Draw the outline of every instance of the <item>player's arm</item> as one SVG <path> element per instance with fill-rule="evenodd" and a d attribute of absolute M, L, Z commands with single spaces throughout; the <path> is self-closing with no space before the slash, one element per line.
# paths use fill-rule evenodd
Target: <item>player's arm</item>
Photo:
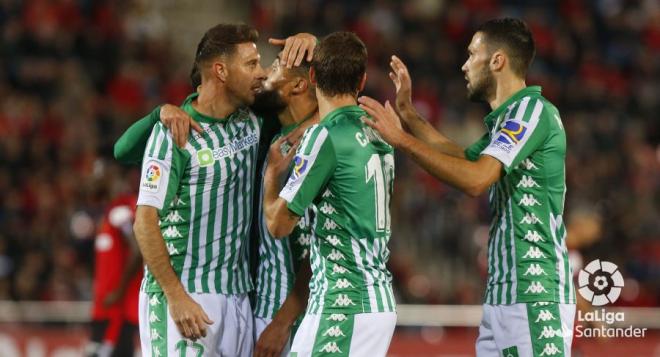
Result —
<path fill-rule="evenodd" d="M 124 239 L 129 249 L 129 256 L 121 274 L 119 283 L 116 289 L 109 293 L 104 300 L 105 306 L 111 306 L 124 297 L 129 284 L 142 265 L 142 260 L 139 249 L 136 242 L 132 226 L 134 220 L 133 214 L 130 208 L 126 206 L 119 206 L 110 211 L 108 217 L 111 225 L 118 228 L 122 233 Z"/>
<path fill-rule="evenodd" d="M 371 115 L 370 119 L 364 118 L 365 123 L 377 130 L 386 141 L 395 147 L 402 150 L 408 154 L 421 166 L 436 178 L 460 190 L 473 197 L 481 194 L 501 177 L 502 163 L 493 157 L 484 155 L 475 161 L 471 161 L 450 155 L 405 132 L 397 126 L 398 116 L 388 102 L 385 107 L 371 98 L 364 97 L 361 106 Z"/>
<path fill-rule="evenodd" d="M 302 260 L 300 268 L 296 276 L 294 286 L 282 305 L 273 318 L 272 322 L 267 326 L 260 336 L 255 347 L 255 357 L 273 357 L 280 356 L 282 351 L 290 336 L 291 329 L 298 318 L 306 309 L 309 292 L 309 283 L 312 274 L 309 259 Z"/>
<path fill-rule="evenodd" d="M 157 108 L 145 117 L 139 120 L 129 127 L 116 142 L 114 148 L 114 155 L 117 160 L 123 163 L 130 164 L 139 164 L 143 157 L 146 145 L 153 127 L 159 120 L 170 130 L 177 145 L 182 148 L 186 144 L 191 127 L 198 132 L 202 132 L 201 127 L 184 111 L 178 107 L 170 104 L 166 104 Z"/>
<path fill-rule="evenodd" d="M 271 146 L 268 153 L 266 170 L 264 176 L 264 202 L 263 204 L 267 227 L 269 232 L 274 238 L 279 239 L 283 238 L 290 234 L 297 224 L 300 217 L 287 208 L 287 202 L 278 195 L 281 188 L 282 176 L 288 172 L 293 158 L 296 152 L 296 147 L 292 147 L 286 155 L 282 154 L 281 149 L 282 144 L 291 137 L 287 136 L 277 139 Z"/>
<path fill-rule="evenodd" d="M 404 124 L 415 137 L 439 151 L 455 157 L 464 158 L 463 149 L 457 144 L 442 134 L 417 112 L 412 102 L 412 87 L 411 78 L 407 68 L 403 62 L 396 56 L 392 56 L 390 64 L 391 70 L 389 75 L 395 86 L 396 92 L 396 109 Z"/>
<path fill-rule="evenodd" d="M 162 124 L 156 123 L 147 144 L 142 162 L 142 173 L 134 228 L 134 232 L 144 261 L 166 296 L 168 303 L 169 312 L 179 331 L 185 337 L 195 340 L 206 335 L 206 326 L 213 323 L 208 317 L 200 305 L 195 302 L 187 293 L 177 276 L 171 264 L 169 255 L 158 223 L 159 219 L 158 210 L 168 207 L 177 192 L 183 171 L 189 159 L 185 152 L 175 146 L 171 135 Z"/>

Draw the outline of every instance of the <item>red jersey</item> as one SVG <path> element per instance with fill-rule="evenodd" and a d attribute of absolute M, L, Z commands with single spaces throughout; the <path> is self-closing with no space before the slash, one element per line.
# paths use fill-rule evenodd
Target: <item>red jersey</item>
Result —
<path fill-rule="evenodd" d="M 130 281 L 124 299 L 111 306 L 106 308 L 103 303 L 106 296 L 117 288 L 120 282 L 123 269 L 128 265 L 131 250 L 128 239 L 134 239 L 132 233 L 137 197 L 128 195 L 119 197 L 111 202 L 100 225 L 95 241 L 95 262 L 94 295 L 92 318 L 96 320 L 114 319 L 121 318 L 134 323 L 138 323 L 138 302 L 139 290 L 142 276 L 141 268 Z"/>

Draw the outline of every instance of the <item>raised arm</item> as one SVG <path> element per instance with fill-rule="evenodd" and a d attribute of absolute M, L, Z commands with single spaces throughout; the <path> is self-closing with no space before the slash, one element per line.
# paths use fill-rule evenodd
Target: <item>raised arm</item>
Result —
<path fill-rule="evenodd" d="M 411 78 L 408 70 L 404 63 L 396 56 L 392 56 L 390 64 L 391 71 L 389 75 L 395 86 L 396 92 L 396 109 L 401 118 L 403 123 L 417 139 L 448 155 L 461 158 L 464 157 L 463 150 L 460 146 L 442 134 L 417 112 L 412 102 L 412 87 Z"/>

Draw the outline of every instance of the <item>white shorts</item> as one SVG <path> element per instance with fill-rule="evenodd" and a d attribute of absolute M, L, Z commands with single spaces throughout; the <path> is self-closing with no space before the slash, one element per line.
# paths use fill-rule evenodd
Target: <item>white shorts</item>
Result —
<path fill-rule="evenodd" d="M 265 329 L 273 320 L 269 318 L 263 318 L 254 316 L 254 327 L 255 335 L 254 340 L 256 345 L 261 334 Z M 286 357 L 289 355 L 291 345 L 292 337 L 290 336 L 282 351 L 281 356 Z"/>
<path fill-rule="evenodd" d="M 163 293 L 150 293 L 140 292 L 139 303 L 139 325 L 142 353 L 144 357 L 173 356 L 228 356 L 235 357 L 251 356 L 253 349 L 253 320 L 251 308 L 246 294 L 234 295 L 191 293 L 190 295 L 204 310 L 208 316 L 214 323 L 208 326 L 206 337 L 194 341 L 184 338 L 179 332 L 176 325 L 170 315 L 166 299 Z"/>
<path fill-rule="evenodd" d="M 476 353 L 478 357 L 523 357 L 540 356 L 569 357 L 571 353 L 571 348 L 576 307 L 574 304 L 542 303 L 520 303 L 509 305 L 483 305 L 483 317 L 479 329 L 479 336 L 476 343 Z"/>
<path fill-rule="evenodd" d="M 303 357 L 324 355 L 360 357 L 377 357 L 386 355 L 395 328 L 397 316 L 395 312 L 385 312 L 381 313 L 366 313 L 349 315 L 337 314 L 319 314 L 305 315 L 303 320 L 295 335 L 291 349 L 290 357 Z"/>

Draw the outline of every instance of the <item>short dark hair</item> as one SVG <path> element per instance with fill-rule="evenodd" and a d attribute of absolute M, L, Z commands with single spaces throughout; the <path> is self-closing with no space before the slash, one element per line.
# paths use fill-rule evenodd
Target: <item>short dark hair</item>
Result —
<path fill-rule="evenodd" d="M 324 95 L 331 96 L 346 94 L 355 94 L 359 89 L 360 83 L 366 70 L 367 54 L 367 48 L 357 35 L 351 32 L 343 32 L 339 31 L 328 35 L 322 39 L 315 50 L 313 60 L 311 65 L 315 72 L 315 76 L 318 87 Z"/>
<path fill-rule="evenodd" d="M 238 44 L 249 42 L 256 42 L 259 36 L 258 31 L 254 28 L 245 24 L 219 24 L 207 30 L 199 43 L 195 56 L 195 66 L 219 56 L 226 55 L 232 55 L 235 51 Z"/>
<path fill-rule="evenodd" d="M 524 78 L 535 55 L 535 46 L 532 34 L 526 24 L 521 20 L 513 18 L 503 18 L 488 21 L 480 26 L 476 31 L 484 34 L 489 51 L 493 52 L 498 49 L 502 49 L 509 55 L 511 68 L 515 74 Z"/>

